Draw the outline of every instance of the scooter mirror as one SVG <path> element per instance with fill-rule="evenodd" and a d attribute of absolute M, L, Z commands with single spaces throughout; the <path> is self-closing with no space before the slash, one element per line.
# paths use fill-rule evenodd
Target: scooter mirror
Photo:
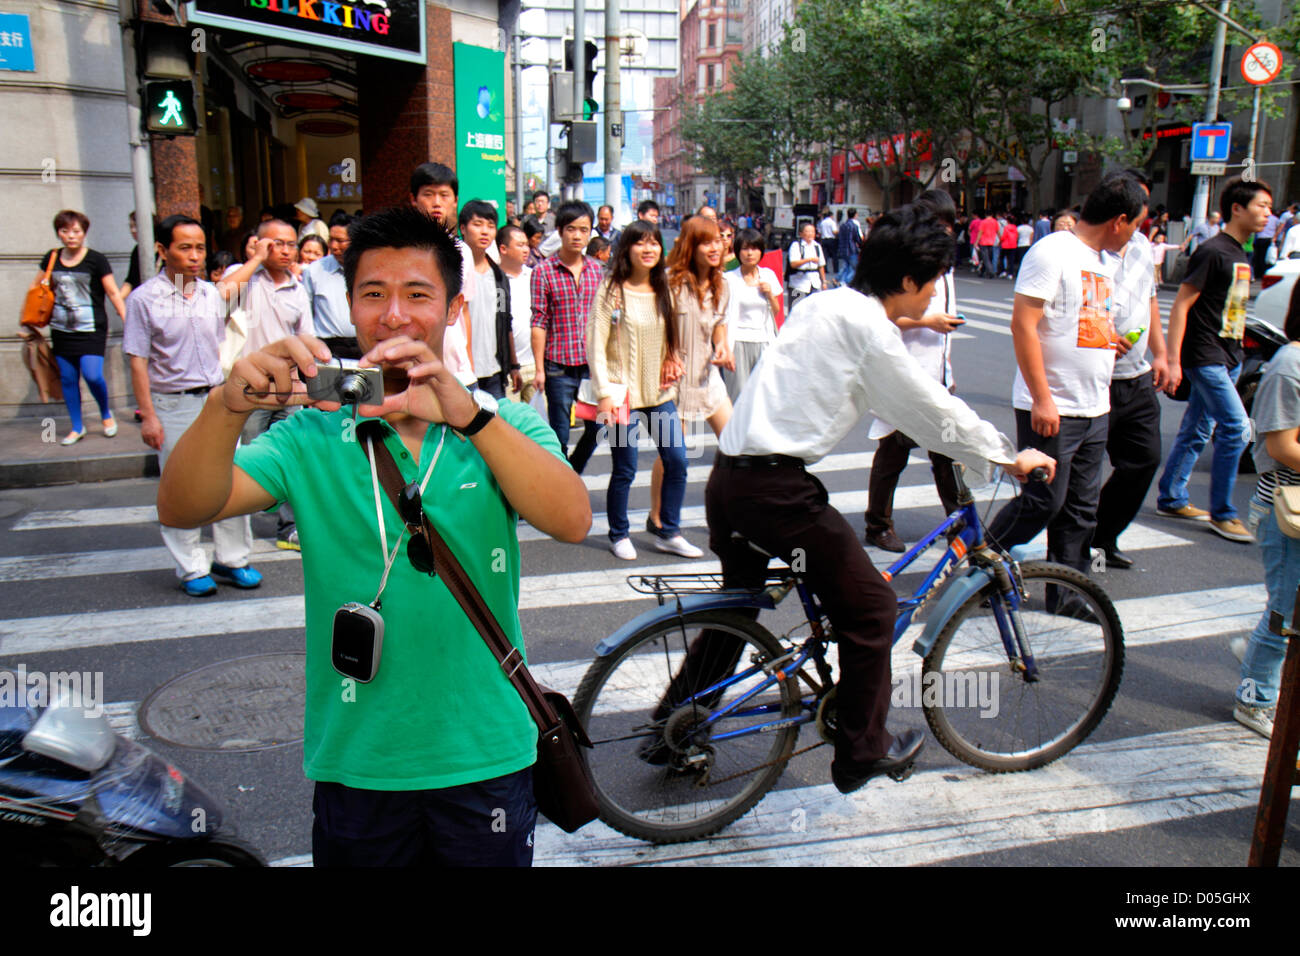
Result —
<path fill-rule="evenodd" d="M 22 746 L 26 750 L 88 772 L 98 771 L 112 758 L 117 739 L 102 712 L 91 715 L 83 708 L 74 706 L 65 698 L 60 698 L 45 709 L 32 728 L 23 738 Z"/>

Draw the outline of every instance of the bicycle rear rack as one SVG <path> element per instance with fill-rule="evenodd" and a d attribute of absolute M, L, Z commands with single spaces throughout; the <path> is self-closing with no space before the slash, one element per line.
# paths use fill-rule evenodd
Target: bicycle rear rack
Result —
<path fill-rule="evenodd" d="M 626 581 L 633 590 L 639 593 L 655 596 L 661 606 L 666 598 L 698 594 L 721 595 L 741 595 L 756 597 L 773 587 L 788 589 L 792 584 L 791 571 L 787 568 L 769 569 L 763 587 L 737 588 L 725 586 L 721 572 L 689 574 L 636 574 L 627 576 Z"/>

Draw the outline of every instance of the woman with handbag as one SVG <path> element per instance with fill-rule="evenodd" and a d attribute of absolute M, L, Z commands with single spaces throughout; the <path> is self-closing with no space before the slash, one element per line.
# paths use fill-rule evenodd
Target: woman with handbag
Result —
<path fill-rule="evenodd" d="M 595 296 L 585 332 L 591 387 L 597 397 L 600 419 L 608 424 L 612 466 L 606 506 L 611 552 L 622 560 L 636 560 L 636 551 L 630 539 L 626 504 L 637 466 L 637 435 L 639 423 L 646 421 L 664 467 L 663 527 L 655 542 L 657 550 L 680 554 L 682 546 L 690 547 L 679 531 L 680 511 L 686 488 L 687 465 L 673 382 L 680 374 L 680 339 L 662 256 L 662 238 L 656 225 L 638 219 L 623 230 L 607 276 Z"/>
<path fill-rule="evenodd" d="M 1254 494 L 1249 503 L 1247 526 L 1260 546 L 1269 603 L 1244 648 L 1233 716 L 1238 722 L 1266 738 L 1271 736 L 1287 639 L 1270 631 L 1269 618 L 1273 611 L 1280 613 L 1289 629 L 1300 580 L 1300 283 L 1293 289 L 1284 328 L 1289 344 L 1279 349 L 1267 366 L 1254 397 L 1252 412 L 1258 437 L 1252 453 L 1259 476 Z M 1233 652 L 1241 650 L 1239 638 Z"/>
<path fill-rule="evenodd" d="M 125 318 L 125 305 L 107 257 L 84 244 L 90 222 L 82 212 L 64 209 L 55 216 L 53 226 L 64 248 L 49 251 L 41 260 L 42 276 L 48 268 L 50 286 L 54 293 L 54 305 L 50 321 L 52 350 L 58 363 L 64 400 L 71 419 L 71 432 L 61 440 L 63 445 L 74 444 L 86 435 L 81 409 L 80 379 L 84 378 L 99 407 L 105 436 L 112 437 L 117 433 L 117 426 L 109 406 L 108 391 L 103 372 L 108 326 L 104 300 L 107 295 L 120 317 Z"/>
<path fill-rule="evenodd" d="M 716 435 L 720 435 L 731 415 L 733 407 L 718 369 L 735 370 L 735 361 L 727 341 L 726 317 L 729 300 L 728 286 L 722 270 L 723 244 L 717 222 L 700 216 L 688 217 L 667 261 L 668 281 L 673 293 L 679 338 L 682 343 L 683 370 L 678 385 L 677 407 L 682 423 L 705 420 Z M 661 539 L 657 548 L 684 557 L 700 557 L 703 553 L 679 534 L 670 541 L 665 538 L 666 530 L 661 523 L 660 505 L 663 474 L 657 461 L 651 477 L 651 501 L 646 530 Z"/>
<path fill-rule="evenodd" d="M 762 236 L 755 230 L 743 228 L 735 238 L 736 253 L 739 259 L 739 269 L 726 272 L 729 294 L 727 318 L 728 343 L 733 353 L 735 369 L 722 371 L 729 399 L 734 404 L 767 345 L 772 343 L 776 336 L 775 316 L 780 307 L 781 289 L 780 279 L 771 270 L 759 265 L 765 246 Z"/>

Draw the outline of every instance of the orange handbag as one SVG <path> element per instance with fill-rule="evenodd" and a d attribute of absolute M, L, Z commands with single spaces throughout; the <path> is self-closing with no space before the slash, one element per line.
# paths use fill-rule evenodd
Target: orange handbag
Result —
<path fill-rule="evenodd" d="M 27 327 L 42 328 L 49 324 L 55 302 L 55 297 L 49 282 L 54 262 L 59 253 L 53 251 L 43 277 L 32 284 L 26 295 L 21 312 L 20 325 Z"/>

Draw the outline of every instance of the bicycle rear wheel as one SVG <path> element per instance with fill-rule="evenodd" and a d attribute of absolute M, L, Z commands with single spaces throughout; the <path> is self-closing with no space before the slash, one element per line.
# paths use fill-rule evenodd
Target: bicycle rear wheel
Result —
<path fill-rule="evenodd" d="M 595 747 L 583 751 L 595 785 L 603 822 L 625 834 L 654 843 L 673 843 L 701 838 L 722 829 L 753 807 L 778 780 L 797 740 L 799 725 L 792 720 L 801 713 L 797 681 L 780 680 L 743 702 L 743 714 L 705 723 L 707 715 L 756 690 L 769 676 L 760 668 L 785 653 L 775 636 L 746 616 L 723 611 L 703 611 L 647 627 L 610 655 L 593 661 L 574 698 L 575 709 Z M 697 695 L 723 678 L 754 671 L 705 699 Z M 723 736 L 763 725 L 771 728 L 733 737 Z M 685 669 L 688 648 L 695 647 L 690 674 Z"/>
<path fill-rule="evenodd" d="M 993 606 L 1006 607 L 992 583 L 967 600 L 948 621 L 924 661 L 922 673 L 922 706 L 931 729 L 944 748 L 964 762 L 994 772 L 1023 771 L 1052 763 L 1089 736 L 1110 708 L 1122 678 L 1124 654 L 1122 627 L 1112 602 L 1102 589 L 1078 570 L 1047 562 L 1026 562 L 1020 566 L 1026 593 L 1020 612 L 1025 633 L 1038 667 L 1038 681 L 1030 682 L 1009 662 Z"/>

